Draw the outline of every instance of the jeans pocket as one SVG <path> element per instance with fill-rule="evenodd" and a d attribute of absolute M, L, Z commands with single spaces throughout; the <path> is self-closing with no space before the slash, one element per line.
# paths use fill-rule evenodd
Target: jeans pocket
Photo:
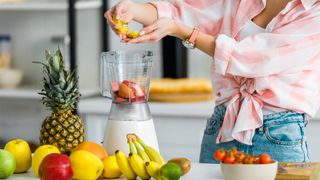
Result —
<path fill-rule="evenodd" d="M 286 145 L 290 146 L 299 145 L 302 143 L 303 137 L 303 126 L 301 123 L 295 122 L 294 123 L 290 123 L 276 124 L 271 126 L 265 127 L 264 128 L 265 135 L 268 140 L 272 143 L 282 145 Z"/>

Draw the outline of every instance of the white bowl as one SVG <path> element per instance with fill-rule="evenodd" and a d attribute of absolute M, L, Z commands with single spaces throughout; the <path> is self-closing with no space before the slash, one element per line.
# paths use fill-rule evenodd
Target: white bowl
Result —
<path fill-rule="evenodd" d="M 15 69 L 0 69 L 0 88 L 13 88 L 17 87 L 20 83 L 22 79 L 23 75 L 23 72 L 21 70 Z"/>
<path fill-rule="evenodd" d="M 225 180 L 274 180 L 276 176 L 277 172 L 278 162 L 273 162 L 275 163 L 267 164 L 226 164 L 222 163 L 220 164 L 221 170 Z"/>

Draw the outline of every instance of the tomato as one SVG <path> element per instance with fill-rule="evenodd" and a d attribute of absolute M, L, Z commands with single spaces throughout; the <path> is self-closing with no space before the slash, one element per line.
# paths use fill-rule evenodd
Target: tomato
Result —
<path fill-rule="evenodd" d="M 226 155 L 226 153 L 224 149 L 223 148 L 219 148 L 221 149 L 216 150 L 213 156 L 214 156 L 214 158 L 218 161 L 222 161 Z"/>
<path fill-rule="evenodd" d="M 253 164 L 254 162 L 254 157 L 252 156 L 246 156 L 243 160 L 243 164 Z"/>
<path fill-rule="evenodd" d="M 265 154 L 261 154 L 259 157 L 259 160 L 260 164 L 265 164 L 272 163 L 272 160 L 269 154 L 263 153 Z"/>
<path fill-rule="evenodd" d="M 234 155 L 232 154 L 234 153 L 228 152 L 230 153 L 226 153 L 228 154 L 224 157 L 223 162 L 227 164 L 233 164 L 234 163 L 236 159 Z"/>
<path fill-rule="evenodd" d="M 260 158 L 256 156 L 253 156 L 253 163 L 256 164 L 260 164 Z"/>
<path fill-rule="evenodd" d="M 233 147 L 233 148 L 228 151 L 230 151 L 234 154 L 237 154 L 238 152 L 238 151 L 236 147 Z"/>
<path fill-rule="evenodd" d="M 245 153 L 238 151 L 235 155 L 236 161 L 238 162 L 242 162 L 245 157 L 246 157 Z"/>

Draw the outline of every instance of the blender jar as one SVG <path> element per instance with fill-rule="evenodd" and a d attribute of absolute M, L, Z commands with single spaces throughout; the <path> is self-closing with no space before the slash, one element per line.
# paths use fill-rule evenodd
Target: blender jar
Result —
<path fill-rule="evenodd" d="M 152 51 L 131 51 L 127 52 L 121 51 L 112 51 L 110 52 L 102 53 L 101 72 L 101 94 L 106 97 L 112 99 L 113 103 L 126 103 L 143 102 L 147 102 L 148 98 L 149 86 L 151 73 L 152 61 Z"/>

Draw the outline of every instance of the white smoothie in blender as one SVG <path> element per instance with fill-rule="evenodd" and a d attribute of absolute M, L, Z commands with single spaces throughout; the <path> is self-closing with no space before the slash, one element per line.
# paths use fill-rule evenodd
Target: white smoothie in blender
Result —
<path fill-rule="evenodd" d="M 119 149 L 124 152 L 124 153 L 129 154 L 129 150 L 128 146 L 127 139 L 125 138 L 128 133 L 134 133 L 140 137 L 145 143 L 158 150 L 159 149 L 157 141 L 153 140 L 157 139 L 153 121 L 151 118 L 150 120 L 140 121 L 130 121 L 108 120 L 107 124 L 106 131 L 108 134 L 112 134 L 112 136 L 106 136 L 104 142 L 104 147 L 106 148 L 107 152 L 114 154 L 115 151 Z M 127 148 L 122 148 L 125 147 Z"/>
<path fill-rule="evenodd" d="M 148 51 L 131 51 L 127 52 L 121 51 L 111 51 L 113 52 L 102 53 L 101 60 L 101 85 L 102 95 L 112 100 L 111 108 L 107 120 L 104 141 L 104 146 L 109 154 L 114 154 L 115 150 L 120 150 L 128 154 L 129 152 L 129 147 L 126 139 L 127 134 L 134 133 L 147 144 L 159 151 L 158 143 L 155 129 L 148 103 L 148 96 L 152 62 L 152 52 Z"/>

